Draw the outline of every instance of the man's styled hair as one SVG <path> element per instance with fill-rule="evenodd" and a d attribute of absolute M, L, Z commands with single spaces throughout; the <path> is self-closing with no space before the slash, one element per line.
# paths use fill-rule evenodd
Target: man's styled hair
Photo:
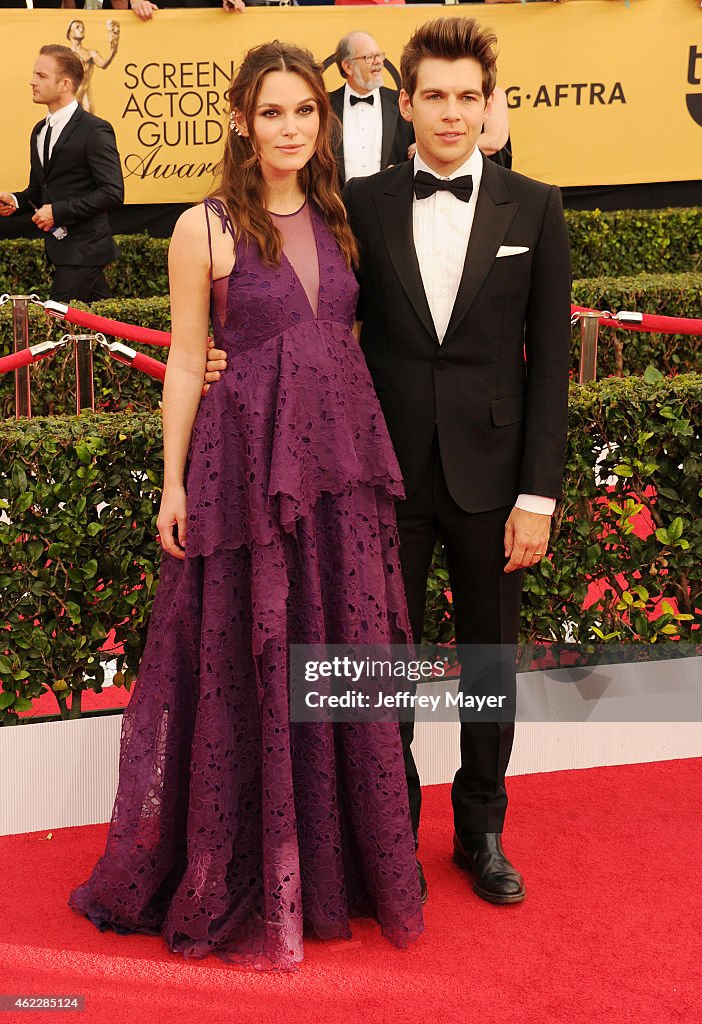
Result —
<path fill-rule="evenodd" d="M 82 62 L 76 53 L 68 47 L 57 44 L 49 44 L 41 47 L 39 55 L 53 57 L 56 63 L 59 76 L 71 79 L 75 93 L 83 82 L 84 70 Z"/>
<path fill-rule="evenodd" d="M 494 33 L 483 30 L 475 19 L 457 17 L 453 18 L 438 18 L 421 25 L 416 29 L 403 49 L 400 66 L 402 85 L 411 99 L 416 88 L 419 66 L 422 60 L 429 58 L 453 61 L 465 58 L 477 60 L 482 69 L 482 91 L 486 101 L 494 90 L 496 82 L 496 50 L 497 39 Z"/>
<path fill-rule="evenodd" d="M 342 65 L 343 61 L 353 58 L 353 47 L 351 41 L 354 35 L 358 34 L 358 30 L 354 30 L 343 37 L 339 40 L 334 56 L 336 65 L 342 77 L 346 79 L 348 76 Z"/>

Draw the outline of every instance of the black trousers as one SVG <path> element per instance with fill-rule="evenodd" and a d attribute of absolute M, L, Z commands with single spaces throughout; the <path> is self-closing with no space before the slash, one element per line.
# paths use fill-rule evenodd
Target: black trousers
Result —
<path fill-rule="evenodd" d="M 54 266 L 50 298 L 55 301 L 68 302 L 75 300 L 86 302 L 91 302 L 111 297 L 111 291 L 104 275 L 104 267 L 97 267 L 73 265 Z"/>
<path fill-rule="evenodd" d="M 427 580 L 437 536 L 441 536 L 445 548 L 454 606 L 456 639 L 459 644 L 517 644 L 523 572 L 504 573 L 504 526 L 512 506 L 479 513 L 464 512 L 451 497 L 443 473 L 438 442 L 435 438 L 429 461 L 417 490 L 396 506 L 401 550 L 401 561 L 414 639 L 421 640 L 424 616 Z M 459 837 L 468 832 L 502 832 L 507 803 L 505 775 L 512 747 L 514 722 L 462 722 L 460 736 L 461 762 L 452 786 L 453 821 Z M 407 778 L 411 818 L 416 839 L 420 820 L 421 797 L 420 782 L 411 749 L 415 722 L 400 725 Z M 509 689 L 508 702 L 513 705 L 516 670 L 501 684 Z"/>

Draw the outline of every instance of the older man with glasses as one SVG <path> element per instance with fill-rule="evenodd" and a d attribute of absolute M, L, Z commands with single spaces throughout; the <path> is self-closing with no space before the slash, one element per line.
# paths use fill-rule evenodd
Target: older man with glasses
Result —
<path fill-rule="evenodd" d="M 382 85 L 385 56 L 372 36 L 360 31 L 355 31 L 343 37 L 337 45 L 335 60 L 340 73 L 345 80 L 345 85 L 330 94 L 331 105 L 342 123 L 343 137 L 336 153 L 341 184 L 354 177 L 366 176 L 407 159 L 409 147 L 413 141 L 413 133 L 410 125 L 400 117 L 398 105 L 398 93 Z"/>

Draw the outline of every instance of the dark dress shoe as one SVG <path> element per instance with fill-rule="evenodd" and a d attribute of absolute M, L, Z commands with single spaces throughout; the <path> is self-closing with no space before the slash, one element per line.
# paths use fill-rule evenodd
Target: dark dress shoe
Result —
<path fill-rule="evenodd" d="M 428 889 L 426 880 L 421 863 L 417 859 L 416 862 L 419 879 L 421 902 L 422 904 L 426 903 L 428 895 Z"/>
<path fill-rule="evenodd" d="M 483 899 L 494 904 L 507 904 L 520 902 L 525 898 L 526 894 L 523 878 L 506 857 L 501 844 L 501 833 L 468 833 L 463 841 L 454 833 L 454 862 L 460 867 L 467 870 L 474 877 L 473 888 L 474 892 Z"/>

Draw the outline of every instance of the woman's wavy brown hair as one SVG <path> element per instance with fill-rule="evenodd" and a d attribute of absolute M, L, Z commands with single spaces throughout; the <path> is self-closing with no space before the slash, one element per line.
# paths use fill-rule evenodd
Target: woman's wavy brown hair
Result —
<path fill-rule="evenodd" d="M 322 70 L 310 52 L 295 45 L 276 40 L 248 50 L 226 93 L 230 108 L 247 127 L 250 136 L 244 138 L 231 129 L 227 134 L 220 181 L 215 193 L 227 204 L 237 240 L 243 237 L 258 243 L 265 265 L 276 266 L 280 263 L 282 237 L 265 208 L 266 190 L 256 151 L 256 138 L 253 130 L 254 116 L 263 80 L 268 73 L 276 71 L 294 72 L 305 80 L 318 107 L 320 127 L 313 156 L 299 173 L 300 184 L 306 196 L 317 204 L 349 267 L 358 265 L 358 247 L 348 223 L 345 209 L 339 193 L 337 172 L 333 146 L 335 133 L 340 131 L 339 121 L 332 112 L 322 78 Z"/>

